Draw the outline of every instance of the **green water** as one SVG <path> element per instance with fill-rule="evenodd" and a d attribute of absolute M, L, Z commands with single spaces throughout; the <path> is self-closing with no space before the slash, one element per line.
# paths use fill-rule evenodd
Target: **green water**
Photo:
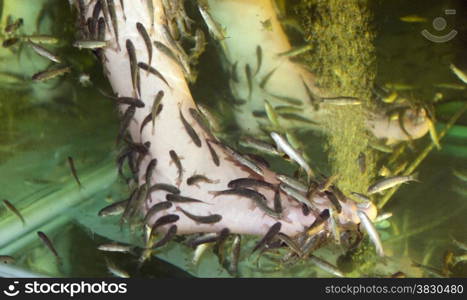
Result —
<path fill-rule="evenodd" d="M 136 267 L 137 258 L 124 254 L 104 255 L 95 246 L 110 240 L 133 243 L 141 246 L 141 238 L 137 233 L 129 234 L 128 228 L 120 228 L 117 217 L 98 218 L 97 211 L 111 202 L 125 198 L 129 192 L 125 184 L 117 177 L 115 160 L 117 153 L 115 146 L 118 124 L 116 108 L 95 89 L 110 91 L 100 67 L 91 53 L 74 49 L 69 46 L 74 34 L 73 23 L 74 17 L 66 2 L 61 0 L 37 1 L 35 7 L 17 2 L 12 10 L 13 0 L 0 1 L 4 8 L 1 22 L 3 31 L 8 14 L 24 18 L 24 26 L 17 35 L 41 33 L 57 36 L 62 42 L 51 47 L 77 70 L 62 79 L 42 84 L 33 83 L 30 79 L 33 74 L 47 67 L 47 62 L 26 48 L 14 47 L 0 50 L 0 72 L 15 73 L 21 80 L 12 85 L 3 79 L 0 86 L 0 180 L 2 187 L 0 198 L 10 200 L 26 217 L 26 227 L 4 207 L 0 207 L 0 255 L 12 255 L 16 260 L 15 266 L 45 276 L 110 276 L 106 268 L 105 257 L 109 257 L 133 276 L 152 277 L 227 276 L 210 249 L 197 267 L 190 265 L 192 250 L 174 241 L 139 271 Z M 373 2 L 377 73 L 376 82 L 381 85 L 394 82 L 409 85 L 414 89 L 399 93 L 430 104 L 436 92 L 445 96 L 435 105 L 437 128 L 441 129 L 450 118 L 467 100 L 467 91 L 435 88 L 436 83 L 461 83 L 447 68 L 452 61 L 466 71 L 467 62 L 462 59 L 467 48 L 465 6 L 461 1 L 402 1 L 380 0 Z M 453 175 L 453 170 L 467 170 L 467 115 L 463 115 L 443 141 L 441 150 L 433 150 L 418 169 L 421 182 L 403 186 L 390 200 L 383 211 L 393 213 L 387 228 L 379 229 L 387 252 L 390 257 L 385 274 L 403 269 L 410 276 L 428 276 L 422 270 L 411 268 L 411 260 L 439 269 L 443 269 L 443 258 L 447 252 L 462 253 L 452 242 L 451 237 L 465 242 L 467 238 L 467 183 Z M 224 135 L 231 138 L 239 134 L 233 121 L 226 75 L 214 47 L 209 47 L 201 59 L 199 81 L 193 88 L 194 98 L 224 114 Z M 272 258 L 261 258 L 258 268 L 254 257 L 244 257 L 239 268 L 243 276 L 290 276 L 294 277 L 329 276 L 306 262 L 287 269 L 278 269 Z M 446 8 L 456 8 L 457 16 L 448 18 L 448 29 L 455 28 L 459 33 L 451 42 L 440 44 L 429 43 L 419 32 L 426 28 L 434 32 L 430 20 L 442 15 Z M 63 264 L 59 265 L 35 234 L 39 230 L 48 234 L 63 259 Z M 411 162 L 431 141 L 428 135 L 407 150 L 401 159 Z M 351 276 L 379 275 L 383 273 L 380 266 L 375 269 L 366 266 L 362 259 Z M 84 189 L 79 189 L 70 173 L 67 156 L 73 157 Z M 450 276 L 467 276 L 467 263 L 460 263 L 450 270 Z M 399 21 L 400 17 L 413 14 L 426 18 L 426 23 L 408 23 Z M 319 254 L 333 261 L 337 260 L 337 249 L 331 246 L 320 250 Z M 30 10 L 42 8 L 47 12 L 38 28 Z M 88 87 L 81 86 L 78 79 L 83 72 L 90 74 L 93 85 Z M 282 171 L 290 166 L 273 161 L 273 167 Z M 245 237 L 247 250 L 256 240 Z M 58 26 L 51 22 L 52 17 L 63 25 Z M 8 37 L 1 34 L 2 41 Z"/>

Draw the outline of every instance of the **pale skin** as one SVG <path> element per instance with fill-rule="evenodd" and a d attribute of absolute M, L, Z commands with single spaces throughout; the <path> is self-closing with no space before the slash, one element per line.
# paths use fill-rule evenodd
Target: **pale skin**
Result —
<path fill-rule="evenodd" d="M 305 217 L 299 204 L 282 193 L 283 218 L 278 219 L 268 216 L 248 199 L 242 197 L 222 195 L 215 197 L 209 192 L 225 190 L 230 181 L 239 178 L 252 176 L 253 173 L 233 162 L 232 158 L 220 145 L 211 144 L 220 158 L 220 167 L 214 164 L 205 140 L 209 137 L 190 115 L 189 108 L 196 108 L 181 67 L 158 50 L 154 50 L 152 64 L 167 80 L 171 88 L 155 76 L 148 74 L 144 71 L 140 71 L 141 85 L 141 100 L 145 103 L 145 107 L 136 109 L 135 115 L 129 126 L 129 131 L 134 142 L 139 143 L 152 142 L 149 151 L 140 166 L 139 185 L 144 184 L 146 165 L 155 157 L 158 161 L 151 183 L 166 183 L 176 185 L 179 172 L 172 162 L 168 152 L 174 149 L 179 157 L 184 157 L 181 161 L 185 176 L 179 187 L 182 195 L 201 200 L 206 203 L 175 204 L 168 210 L 158 214 L 147 222 L 150 224 L 163 215 L 170 213 L 179 215 L 180 219 L 176 223 L 179 235 L 200 232 L 218 232 L 224 228 L 229 228 L 232 233 L 262 235 L 266 233 L 270 226 L 278 221 L 282 223 L 282 232 L 293 237 L 315 221 L 315 217 L 312 213 Z M 105 57 L 104 64 L 107 76 L 115 93 L 121 96 L 134 96 L 129 60 L 125 45 L 127 38 L 135 45 L 137 61 L 148 62 L 146 47 L 135 26 L 136 22 L 142 23 L 149 31 L 151 40 L 169 44 L 162 33 L 162 24 L 166 23 L 162 2 L 158 0 L 153 1 L 155 21 L 155 29 L 150 31 L 151 25 L 144 1 L 137 1 L 125 1 L 125 21 L 117 0 L 116 4 L 119 32 L 120 51 L 116 45 L 113 31 L 107 29 L 106 38 L 111 45 L 104 50 Z M 154 133 L 150 122 L 146 125 L 140 135 L 140 127 L 143 120 L 151 111 L 154 98 L 160 90 L 164 90 L 163 109 L 156 121 Z M 343 205 L 343 211 L 339 216 L 339 223 L 344 226 L 360 223 L 356 211 L 357 207 L 355 202 L 349 200 Z M 220 222 L 213 224 L 198 224 L 178 211 L 177 206 L 193 214 L 198 215 L 220 214 L 223 218 Z M 195 171 L 200 174 L 206 174 L 211 180 L 218 180 L 218 183 L 208 184 L 199 183 L 199 187 L 186 185 L 186 179 Z M 201 148 L 196 145 L 185 129 L 179 116 L 179 108 L 201 140 Z M 156 202 L 165 201 L 166 191 L 156 191 L 145 201 L 142 214 Z M 277 185 L 276 173 L 262 166 L 264 174 L 264 180 Z M 327 198 L 317 196 L 313 200 L 319 209 L 323 210 L 331 205 Z M 376 210 L 372 203 L 362 208 L 372 220 L 376 217 Z M 257 189 L 268 198 L 268 206 L 273 207 L 274 192 L 261 189 Z M 120 111 L 125 111 L 128 105 L 120 105 Z M 92 12 L 93 3 L 87 11 Z"/>

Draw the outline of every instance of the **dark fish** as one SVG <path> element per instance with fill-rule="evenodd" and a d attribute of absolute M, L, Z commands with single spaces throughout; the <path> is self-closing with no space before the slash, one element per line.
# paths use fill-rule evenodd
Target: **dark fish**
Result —
<path fill-rule="evenodd" d="M 163 216 L 156 220 L 152 226 L 151 232 L 150 236 L 152 236 L 156 229 L 159 227 L 172 223 L 176 222 L 179 220 L 179 216 L 178 215 L 171 214 Z"/>
<path fill-rule="evenodd" d="M 192 116 L 192 117 L 205 132 L 207 134 L 212 138 L 214 138 L 209 127 L 205 121 L 204 118 L 197 109 L 193 108 L 189 108 L 190 115 Z"/>
<path fill-rule="evenodd" d="M 21 214 L 12 203 L 11 204 L 8 200 L 4 199 L 3 201 L 6 207 L 12 212 L 20 219 L 23 224 L 24 225 L 25 225 L 25 221 L 23 216 Z"/>
<path fill-rule="evenodd" d="M 126 39 L 126 47 L 129 58 L 132 83 L 133 88 L 139 96 L 140 94 L 141 96 L 140 83 L 140 79 L 139 75 L 137 59 L 136 54 L 136 50 L 133 43 L 132 43 L 130 39 Z"/>
<path fill-rule="evenodd" d="M 86 7 L 84 3 L 84 0 L 79 0 L 77 1 L 79 13 L 80 24 L 81 26 L 85 25 L 86 21 Z"/>
<path fill-rule="evenodd" d="M 138 191 L 135 196 L 131 198 L 128 204 L 130 205 L 129 210 L 131 211 L 127 214 L 129 218 L 132 218 L 147 198 L 149 193 L 149 188 L 147 184 L 144 184 L 139 187 Z"/>
<path fill-rule="evenodd" d="M 101 4 L 102 10 L 107 27 L 110 29 L 111 23 L 114 23 L 111 20 L 110 16 L 109 7 L 106 0 L 98 0 Z"/>
<path fill-rule="evenodd" d="M 249 178 L 240 178 L 233 180 L 228 183 L 228 187 L 234 189 L 242 188 L 255 187 L 262 187 L 272 189 L 274 188 L 274 185 L 265 181 L 257 179 Z"/>
<path fill-rule="evenodd" d="M 54 255 L 56 258 L 58 263 L 61 264 L 61 260 L 56 250 L 51 241 L 47 236 L 46 234 L 40 231 L 37 232 L 37 233 L 39 237 L 43 242 L 49 249 Z"/>
<path fill-rule="evenodd" d="M 147 49 L 148 57 L 148 66 L 151 66 L 152 56 L 153 50 L 151 40 L 148 33 L 145 28 L 144 25 L 138 22 L 137 21 L 136 26 L 138 31 L 142 37 L 145 43 Z"/>
<path fill-rule="evenodd" d="M 278 100 L 288 104 L 293 105 L 299 106 L 303 105 L 303 101 L 299 99 L 292 98 L 290 97 L 273 94 L 271 94 L 271 96 Z"/>
<path fill-rule="evenodd" d="M 152 246 L 152 250 L 153 249 L 159 248 L 165 245 L 169 242 L 176 236 L 177 230 L 177 225 L 172 225 L 168 230 L 162 239 L 161 239 L 156 243 Z"/>
<path fill-rule="evenodd" d="M 220 191 L 210 192 L 212 194 L 216 197 L 220 195 L 235 195 L 253 200 L 254 203 L 264 212 L 268 215 L 274 218 L 280 218 L 281 214 L 272 209 L 267 206 L 267 201 L 266 197 L 262 194 L 253 190 L 241 188 L 237 189 L 233 189 Z"/>
<path fill-rule="evenodd" d="M 224 255 L 224 249 L 225 243 L 230 234 L 230 230 L 227 228 L 223 228 L 219 233 L 217 242 L 213 248 L 213 253 L 218 257 L 219 265 L 224 265 L 225 258 Z"/>
<path fill-rule="evenodd" d="M 143 120 L 141 124 L 140 130 L 140 134 L 141 134 L 144 128 L 148 123 L 152 121 L 153 117 L 152 113 L 149 113 Z"/>
<path fill-rule="evenodd" d="M 197 183 L 199 182 L 203 182 L 211 184 L 215 184 L 219 183 L 219 180 L 212 180 L 205 176 L 205 175 L 198 174 L 190 177 L 186 181 L 188 185 L 194 185 L 198 186 Z"/>
<path fill-rule="evenodd" d="M 169 153 L 170 156 L 172 160 L 176 166 L 178 171 L 178 176 L 177 180 L 179 186 L 183 179 L 183 174 L 184 170 L 182 166 L 180 158 L 174 150 L 170 150 Z"/>
<path fill-rule="evenodd" d="M 88 30 L 90 38 L 95 39 L 97 35 L 97 19 L 91 17 L 87 19 Z"/>
<path fill-rule="evenodd" d="M 114 215 L 119 215 L 123 213 L 128 202 L 128 198 L 124 200 L 120 201 L 109 205 L 103 208 L 98 212 L 98 216 L 103 217 Z"/>
<path fill-rule="evenodd" d="M 319 107 L 318 104 L 320 102 L 320 98 L 315 95 L 310 89 L 302 77 L 302 83 L 304 87 L 308 97 L 308 99 L 312 105 L 315 111 L 318 110 Z"/>
<path fill-rule="evenodd" d="M 248 86 L 248 99 L 252 98 L 251 97 L 252 91 L 252 76 L 251 69 L 249 65 L 250 64 L 246 64 L 245 66 L 245 70 Z"/>
<path fill-rule="evenodd" d="M 340 213 L 341 213 L 342 209 L 342 206 L 340 204 L 338 199 L 333 192 L 327 191 L 324 192 L 330 201 L 336 209 L 337 212 Z"/>
<path fill-rule="evenodd" d="M 150 188 L 149 192 L 151 193 L 158 190 L 163 190 L 168 192 L 172 194 L 180 194 L 180 190 L 175 186 L 168 184 L 161 183 L 157 183 L 153 185 Z"/>
<path fill-rule="evenodd" d="M 257 63 L 257 68 L 255 72 L 255 76 L 259 72 L 262 64 L 262 49 L 260 45 L 258 45 L 256 49 Z"/>
<path fill-rule="evenodd" d="M 7 25 L 4 30 L 6 34 L 11 34 L 13 33 L 20 28 L 23 24 L 24 23 L 22 18 L 18 18 L 15 22 L 12 23 Z"/>
<path fill-rule="evenodd" d="M 174 205 L 173 204 L 172 202 L 163 201 L 165 202 L 160 202 L 152 206 L 147 212 L 144 218 L 143 223 L 147 223 L 151 218 L 159 212 L 170 208 Z"/>
<path fill-rule="evenodd" d="M 126 20 L 125 9 L 124 4 L 124 0 L 120 0 L 120 4 L 125 21 Z"/>
<path fill-rule="evenodd" d="M 157 159 L 155 158 L 151 160 L 147 167 L 145 175 L 146 184 L 150 184 L 151 182 L 152 177 L 154 173 L 154 171 L 157 165 Z"/>
<path fill-rule="evenodd" d="M 267 83 L 272 76 L 275 72 L 277 68 L 277 67 L 273 69 L 264 76 L 259 85 L 260 87 L 260 88 L 264 89 Z"/>
<path fill-rule="evenodd" d="M 207 224 L 211 224 L 216 223 L 222 220 L 222 216 L 218 214 L 216 214 L 205 216 L 200 216 L 194 215 L 186 211 L 181 208 L 178 208 L 183 214 L 194 221 L 198 223 Z"/>
<path fill-rule="evenodd" d="M 329 211 L 330 210 L 326 209 L 322 211 L 312 224 L 306 229 L 306 233 L 308 236 L 312 236 L 316 234 L 316 233 L 320 231 L 320 227 L 329 219 L 330 215 Z"/>
<path fill-rule="evenodd" d="M 68 158 L 68 162 L 73 176 L 77 183 L 80 188 L 82 187 L 81 183 L 78 177 L 75 166 L 73 160 L 73 158 L 69 156 Z"/>
<path fill-rule="evenodd" d="M 94 6 L 92 13 L 92 18 L 96 20 L 100 19 L 99 18 L 99 16 L 102 10 L 102 3 L 101 1 L 97 1 L 95 5 Z"/>
<path fill-rule="evenodd" d="M 217 241 L 218 241 L 219 237 L 217 233 L 207 233 L 188 240 L 186 243 L 187 246 L 193 248 L 195 248 L 200 245 L 208 243 L 213 243 Z"/>
<path fill-rule="evenodd" d="M 231 74 L 232 80 L 237 83 L 238 83 L 238 79 L 237 72 L 238 61 L 237 61 L 232 65 Z"/>
<path fill-rule="evenodd" d="M 181 118 L 183 125 L 186 131 L 196 146 L 201 147 L 201 141 L 198 135 L 193 128 L 186 120 L 184 117 L 182 112 L 180 108 L 179 110 L 180 118 Z"/>
<path fill-rule="evenodd" d="M 122 223 L 128 221 L 129 217 L 132 215 L 136 200 L 135 199 L 137 198 L 140 188 L 138 187 L 133 190 L 129 197 L 126 201 L 126 205 L 122 215 L 121 220 Z"/>
<path fill-rule="evenodd" d="M 132 105 L 126 109 L 126 110 L 122 118 L 122 122 L 120 128 L 117 138 L 117 143 L 118 145 L 120 141 L 124 135 L 130 124 L 130 123 L 134 116 L 136 111 L 136 107 Z"/>
<path fill-rule="evenodd" d="M 172 88 L 171 87 L 167 81 L 161 73 L 159 72 L 154 68 L 147 64 L 143 62 L 139 62 L 138 65 L 138 67 L 154 75 L 160 79 L 170 88 Z"/>
<path fill-rule="evenodd" d="M 121 105 L 122 104 L 134 105 L 135 106 L 138 108 L 143 108 L 145 105 L 143 101 L 139 99 L 130 97 L 119 97 L 120 98 L 117 98 L 116 102 Z"/>
<path fill-rule="evenodd" d="M 180 203 L 206 203 L 202 201 L 194 198 L 193 198 L 181 196 L 177 194 L 167 194 L 166 196 L 166 200 L 168 201 Z"/>
<path fill-rule="evenodd" d="M 152 125 L 153 125 L 152 129 L 152 133 L 154 134 L 155 124 L 155 120 L 157 116 L 158 116 L 162 109 L 162 105 L 161 103 L 164 96 L 164 94 L 163 90 L 160 90 L 157 94 L 153 102 L 152 109 L 151 108 L 152 121 Z"/>
<path fill-rule="evenodd" d="M 65 74 L 71 72 L 71 68 L 67 66 L 62 68 L 54 69 L 50 69 L 43 71 L 37 73 L 32 76 L 32 80 L 37 82 L 40 81 L 46 81 Z"/>
<path fill-rule="evenodd" d="M 208 146 L 212 159 L 215 165 L 218 166 L 220 165 L 220 161 L 218 156 L 217 154 L 211 145 L 209 141 L 209 140 L 206 139 L 206 142 Z"/>
<path fill-rule="evenodd" d="M 108 9 L 111 21 L 113 26 L 117 44 L 119 49 L 120 49 L 119 38 L 118 25 L 116 13 L 114 0 L 107 0 L 108 5 Z M 105 9 L 104 7 L 104 11 L 105 13 Z"/>
<path fill-rule="evenodd" d="M 279 222 L 275 222 L 277 223 L 273 224 L 264 236 L 257 244 L 253 249 L 252 252 L 253 253 L 259 249 L 263 247 L 267 247 L 267 246 L 280 231 L 281 229 L 281 223 Z"/>
<path fill-rule="evenodd" d="M 278 213 L 278 214 L 282 214 L 283 210 L 281 202 L 280 190 L 278 189 L 276 189 L 274 197 L 274 211 Z M 306 205 L 305 207 L 307 207 Z"/>
<path fill-rule="evenodd" d="M 287 235 L 283 233 L 279 232 L 277 235 L 280 240 L 284 243 L 293 251 L 299 256 L 302 256 L 302 252 L 299 245 L 291 238 Z"/>
<path fill-rule="evenodd" d="M 101 41 L 105 40 L 106 28 L 105 18 L 101 17 L 98 19 L 97 32 L 97 40 L 101 40 Z"/>

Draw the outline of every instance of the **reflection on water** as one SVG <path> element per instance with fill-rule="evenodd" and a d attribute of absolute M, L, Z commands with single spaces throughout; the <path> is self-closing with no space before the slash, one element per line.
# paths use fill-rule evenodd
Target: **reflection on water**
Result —
<path fill-rule="evenodd" d="M 195 267 L 192 262 L 193 250 L 183 245 L 183 238 L 171 243 L 139 270 L 136 256 L 119 253 L 103 255 L 95 246 L 114 240 L 134 244 L 136 254 L 141 251 L 143 233 L 136 230 L 130 234 L 129 228 L 120 226 L 118 217 L 99 218 L 96 213 L 107 204 L 127 197 L 129 191 L 124 182 L 116 176 L 115 158 L 118 152 L 114 145 L 118 124 L 115 108 L 98 90 L 111 91 L 92 53 L 75 50 L 69 45 L 73 38 L 73 16 L 65 0 L 36 1 L 35 7 L 7 0 L 3 4 L 0 39 L 4 46 L 0 51 L 0 167 L 1 197 L 13 203 L 26 219 L 26 226 L 22 225 L 11 211 L 4 207 L 0 210 L 0 255 L 13 255 L 16 265 L 33 272 L 54 276 L 109 276 L 104 259 L 108 257 L 133 276 L 158 277 L 213 276 L 229 276 L 211 247 Z M 384 267 L 373 254 L 373 248 L 366 239 L 358 249 L 344 253 L 340 247 L 329 244 L 314 253 L 336 264 L 350 276 L 382 276 L 402 271 L 410 276 L 441 276 L 467 276 L 467 262 L 456 262 L 456 257 L 466 253 L 452 239 L 466 243 L 467 185 L 467 121 L 465 114 L 441 142 L 441 149 L 432 151 L 417 169 L 420 182 L 403 185 L 389 200 L 380 214 L 392 213 L 392 217 L 377 224 L 388 258 Z M 436 1 L 429 5 L 424 1 L 380 1 L 373 2 L 377 71 L 376 84 L 385 90 L 384 99 L 403 104 L 422 104 L 436 115 L 438 133 L 466 100 L 466 88 L 448 68 L 452 62 L 464 70 L 467 66 L 461 58 L 465 48 L 466 23 L 461 23 L 464 5 L 459 1 Z M 195 99 L 222 113 L 225 138 L 233 140 L 239 135 L 232 117 L 227 80 L 215 47 L 209 43 L 199 65 L 199 80 L 192 89 Z M 281 250 L 247 256 L 257 239 L 244 236 L 240 268 L 242 276 L 331 276 L 306 261 L 288 266 L 280 260 L 287 253 Z M 34 53 L 24 42 L 25 36 L 34 36 L 37 32 L 59 38 L 48 46 L 74 68 L 71 74 L 49 82 L 36 83 L 29 80 L 33 74 L 48 67 L 48 62 Z M 392 154 L 376 152 L 376 166 L 379 172 L 403 172 L 432 141 L 427 137 L 395 146 Z M 447 10 L 456 8 L 457 16 L 444 16 L 450 26 L 459 32 L 457 37 L 446 43 L 430 43 L 420 33 L 424 28 L 434 31 L 432 20 Z M 54 256 L 36 236 L 38 230 L 48 233 L 64 264 L 58 265 Z M 67 161 L 72 156 L 84 188 L 80 191 L 71 175 Z M 230 253 L 233 237 L 226 244 L 224 265 L 231 260 Z M 302 38 L 297 30 L 288 29 L 291 40 L 300 43 Z M 287 172 L 290 166 L 278 161 L 271 161 L 274 168 Z M 23 19 L 23 25 L 16 30 L 10 30 L 19 19 Z M 85 74 L 90 74 L 91 84 L 82 82 Z M 58 18 L 64 26 L 57 26 L 49 20 Z M 314 133 L 306 132 L 299 136 L 304 140 Z M 316 152 L 312 145 L 306 145 L 310 153 Z M 316 157 L 325 156 L 321 149 Z M 414 262 L 427 267 L 414 267 Z M 385 196 L 377 196 L 377 202 Z M 323 169 L 330 168 L 323 163 Z"/>

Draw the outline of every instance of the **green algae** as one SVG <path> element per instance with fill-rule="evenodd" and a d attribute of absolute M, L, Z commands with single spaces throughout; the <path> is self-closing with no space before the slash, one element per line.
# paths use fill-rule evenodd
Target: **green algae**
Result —
<path fill-rule="evenodd" d="M 300 20 L 305 32 L 305 39 L 313 45 L 313 50 L 304 56 L 304 60 L 316 74 L 317 84 L 320 88 L 330 92 L 336 96 L 350 96 L 359 98 L 364 104 L 355 106 L 341 106 L 333 107 L 329 104 L 326 108 L 329 112 L 329 116 L 323 124 L 324 130 L 327 134 L 327 144 L 328 158 L 333 174 L 339 174 L 339 187 L 345 192 L 355 191 L 360 192 L 365 192 L 375 174 L 375 159 L 373 153 L 368 149 L 369 135 L 365 121 L 368 116 L 368 111 L 374 107 L 371 101 L 371 90 L 376 74 L 375 61 L 374 34 L 370 26 L 371 16 L 368 1 L 356 0 L 345 1 L 333 0 L 328 1 L 308 0 L 300 3 L 294 9 Z M 362 173 L 357 161 L 362 152 L 366 160 L 366 170 Z"/>

